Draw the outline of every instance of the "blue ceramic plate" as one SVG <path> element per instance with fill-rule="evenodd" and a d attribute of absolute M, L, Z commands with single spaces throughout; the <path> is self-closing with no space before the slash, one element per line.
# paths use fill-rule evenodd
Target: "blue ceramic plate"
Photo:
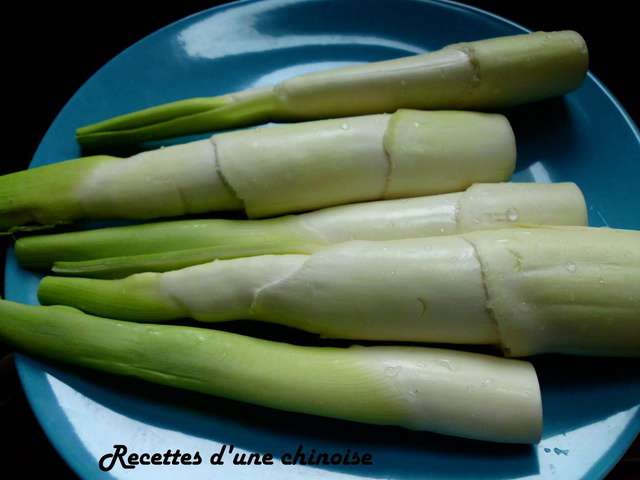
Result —
<path fill-rule="evenodd" d="M 34 411 L 54 446 L 81 477 L 182 478 L 337 478 L 351 476 L 373 478 L 601 478 L 617 462 L 640 429 L 640 370 L 638 362 L 551 357 L 534 360 L 541 381 L 545 417 L 543 442 L 536 446 L 498 445 L 284 413 L 100 375 L 90 372 L 77 372 L 18 356 L 18 371 Z M 76 127 L 125 112 L 185 97 L 215 95 L 268 83 L 300 73 L 349 63 L 382 60 L 439 48 L 450 43 L 524 32 L 522 27 L 482 11 L 455 3 L 410 1 L 270 0 L 241 2 L 199 13 L 166 27 L 124 51 L 95 74 L 66 105 L 45 136 L 33 160 L 33 166 L 75 157 L 80 153 L 73 137 Z M 520 146 L 516 181 L 575 181 L 582 187 L 588 202 L 591 225 L 640 229 L 637 181 L 640 176 L 640 143 L 637 129 L 610 93 L 591 74 L 579 90 L 565 97 L 510 112 Z M 301 443 L 307 451 L 343 452 L 347 449 L 373 454 L 374 466 L 311 467 L 307 466 L 256 466 L 210 465 L 206 459 L 224 444 L 233 444 L 236 451 L 273 453 L 278 459 L 283 452 L 295 451 Z M 199 451 L 205 461 L 199 466 L 151 466 L 100 473 L 97 460 L 116 444 L 124 444 L 136 452 Z M 6 268 L 6 297 L 16 301 L 36 304 L 37 276 L 19 268 L 11 251 Z"/>

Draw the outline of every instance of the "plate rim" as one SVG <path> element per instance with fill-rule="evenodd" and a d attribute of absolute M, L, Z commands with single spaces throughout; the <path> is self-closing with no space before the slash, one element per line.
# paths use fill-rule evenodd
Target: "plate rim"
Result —
<path fill-rule="evenodd" d="M 88 473 L 82 464 L 69 453 L 69 446 L 60 435 L 56 435 L 46 422 L 46 406 L 35 393 L 37 386 L 30 369 L 30 356 L 16 352 L 14 356 L 17 373 L 28 403 L 48 441 L 70 469 L 81 478 L 86 478 L 83 474 Z M 198 16 L 209 13 L 214 14 L 224 10 L 248 4 L 269 2 L 274 0 L 235 0 L 228 3 L 200 10 L 175 20 L 142 37 L 119 52 L 101 66 L 81 84 L 53 118 L 34 153 L 28 167 L 32 168 L 33 159 L 37 156 L 42 146 L 42 142 L 72 100 L 97 76 L 114 62 L 141 43 L 148 41 L 181 23 Z M 640 411 L 639 409 L 613 445 L 622 442 L 626 444 L 626 448 L 619 448 L 613 453 L 610 448 L 603 456 L 588 472 L 586 478 L 603 478 L 611 471 L 624 455 L 640 432 Z M 481 8 L 452 0 L 418 0 L 422 3 L 447 6 L 473 12 L 509 25 L 525 33 L 530 33 L 532 30 L 516 22 Z M 613 105 L 629 127 L 637 142 L 640 146 L 640 132 L 637 125 L 617 98 L 596 75 L 589 70 L 585 78 L 592 79 L 598 89 L 602 91 Z M 5 298 L 8 290 L 7 281 L 7 273 L 10 264 L 8 257 L 13 250 L 13 246 L 7 247 L 7 257 L 4 270 L 5 288 L 4 294 Z M 107 477 L 114 478 L 108 473 Z"/>

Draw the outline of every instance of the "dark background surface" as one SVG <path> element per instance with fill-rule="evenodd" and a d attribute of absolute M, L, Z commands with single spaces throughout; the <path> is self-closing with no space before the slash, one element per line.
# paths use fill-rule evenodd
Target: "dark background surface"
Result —
<path fill-rule="evenodd" d="M 225 2 L 184 0 L 180 2 L 134 2 L 130 1 L 36 4 L 32 2 L 17 2 L 2 7 L 2 49 L 4 93 L 3 102 L 2 155 L 0 174 L 26 168 L 42 137 L 59 111 L 78 88 L 102 65 L 129 45 L 167 24 L 188 15 Z M 640 121 L 640 103 L 637 96 L 638 51 L 635 36 L 638 25 L 632 2 L 619 0 L 606 2 L 477 0 L 469 0 L 464 3 L 482 8 L 512 20 L 534 30 L 552 30 L 575 29 L 585 37 L 590 50 L 590 69 L 615 95 L 636 122 Z M 74 478 L 71 473 L 49 444 L 29 409 L 9 358 L 5 358 L 0 365 L 0 459 L 2 472 L 20 464 L 19 477 L 25 478 L 44 469 L 51 478 Z M 640 479 L 640 448 L 638 441 L 611 475 L 611 479 Z M 0 359 L 10 352 L 0 344 Z"/>

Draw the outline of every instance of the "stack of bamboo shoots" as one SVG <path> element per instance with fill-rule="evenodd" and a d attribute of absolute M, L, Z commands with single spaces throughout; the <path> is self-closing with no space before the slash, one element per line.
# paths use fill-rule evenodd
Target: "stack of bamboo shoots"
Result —
<path fill-rule="evenodd" d="M 640 232 L 587 227 L 585 199 L 576 184 L 507 183 L 516 167 L 516 140 L 506 117 L 497 113 L 481 113 L 563 94 L 579 87 L 587 72 L 587 48 L 577 32 L 534 33 L 452 45 L 432 53 L 301 76 L 270 87 L 216 97 L 184 100 L 117 117 L 77 130 L 82 146 L 97 149 L 276 120 L 301 122 L 222 133 L 197 141 L 143 152 L 128 158 L 101 155 L 79 158 L 0 177 L 0 228 L 19 234 L 15 252 L 23 267 L 53 272 L 42 280 L 38 293 L 41 307 L 0 301 L 0 338 L 22 351 L 68 363 L 285 410 L 502 442 L 535 443 L 542 432 L 541 394 L 531 362 L 463 351 L 465 345 L 485 345 L 511 358 L 547 353 L 619 356 L 640 356 Z M 208 323 L 245 319 L 275 323 L 311 332 L 325 338 L 375 341 L 381 345 L 345 348 L 300 346 L 261 340 L 208 328 L 158 324 L 187 318 Z M 20 231 L 93 219 L 150 219 L 235 210 L 248 218 L 193 218 L 27 236 Z M 402 345 L 398 342 L 450 344 L 451 349 Z"/>

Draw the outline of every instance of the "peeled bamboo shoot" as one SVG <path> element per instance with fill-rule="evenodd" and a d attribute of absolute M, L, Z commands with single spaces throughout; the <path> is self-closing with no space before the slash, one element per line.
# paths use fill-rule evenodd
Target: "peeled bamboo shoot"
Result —
<path fill-rule="evenodd" d="M 67 304 L 97 315 L 140 321 L 164 321 L 187 317 L 206 322 L 252 319 L 278 323 L 333 338 L 498 345 L 511 357 L 550 352 L 587 355 L 640 356 L 640 232 L 582 227 L 535 227 L 473 232 L 454 236 L 386 241 L 353 241 L 332 246 L 311 255 L 270 255 L 217 261 L 164 273 L 141 273 L 117 281 L 80 278 L 44 277 L 39 289 L 39 300 L 45 304 Z"/>
<path fill-rule="evenodd" d="M 58 234 L 23 237 L 16 242 L 16 254 L 21 265 L 36 269 L 50 269 L 59 274 L 108 278 L 120 277 L 139 272 L 173 270 L 217 259 L 277 253 L 310 253 L 329 245 L 350 240 L 383 240 L 448 235 L 476 230 L 505 228 L 522 224 L 571 225 L 587 225 L 587 215 L 584 199 L 578 187 L 572 183 L 546 184 L 524 183 L 499 183 L 495 184 L 475 184 L 464 192 L 339 206 L 299 215 L 259 220 L 236 220 L 212 219 L 171 221 Z"/>
<path fill-rule="evenodd" d="M 526 362 L 451 350 L 393 346 L 337 348 L 305 347 L 267 341 L 215 330 L 178 326 L 137 324 L 89 316 L 69 307 L 36 307 L 0 300 L 0 339 L 21 351 L 50 359 L 175 387 L 284 410 L 381 425 L 389 425 L 499 442 L 534 443 L 539 440 L 542 427 L 542 412 L 539 386 L 533 366 Z"/>
<path fill-rule="evenodd" d="M 578 33 L 571 31 L 526 33 L 525 34 L 450 45 L 438 51 L 403 58 L 312 73 L 286 80 L 274 86 L 252 89 L 216 97 L 181 100 L 112 118 L 77 130 L 77 138 L 82 146 L 94 148 L 117 144 L 135 143 L 277 120 L 293 121 L 388 112 L 401 108 L 486 110 L 508 107 L 564 94 L 579 87 L 587 73 L 588 55 L 586 44 Z"/>
<path fill-rule="evenodd" d="M 33 224 L 47 225 L 71 222 L 80 219 L 142 219 L 228 210 L 245 210 L 249 217 L 262 217 L 362 201 L 436 194 L 463 190 L 476 182 L 497 182 L 509 179 L 515 167 L 515 142 L 510 125 L 503 115 L 466 112 L 426 112 L 402 110 L 390 115 L 386 114 L 302 123 L 218 134 L 208 139 L 141 153 L 126 159 L 107 156 L 87 157 L 36 168 L 0 177 L 0 229 Z"/>

